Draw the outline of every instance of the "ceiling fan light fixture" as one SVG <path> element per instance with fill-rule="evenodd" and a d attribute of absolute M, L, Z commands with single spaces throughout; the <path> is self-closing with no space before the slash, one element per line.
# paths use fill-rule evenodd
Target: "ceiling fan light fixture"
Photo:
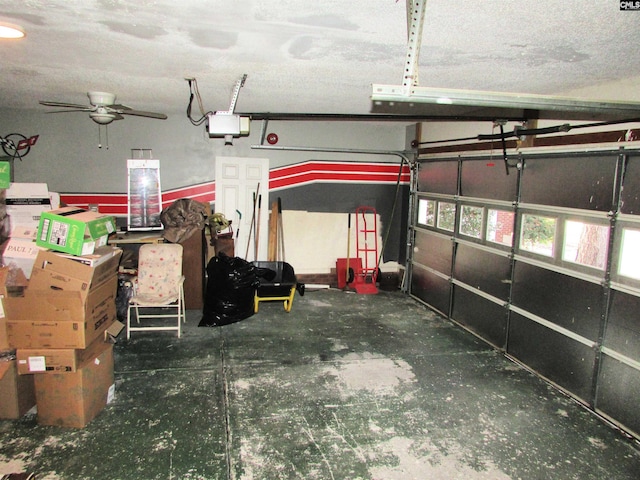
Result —
<path fill-rule="evenodd" d="M 25 38 L 26 34 L 23 28 L 17 25 L 13 24 L 0 20 L 0 38 L 7 39 L 16 39 Z"/>
<path fill-rule="evenodd" d="M 88 114 L 92 120 L 97 123 L 101 125 L 105 125 L 109 124 L 115 120 L 116 116 L 117 115 L 110 113 L 92 112 Z"/>
<path fill-rule="evenodd" d="M 57 107 L 59 110 L 47 112 L 50 113 L 75 112 L 89 112 L 89 118 L 100 125 L 106 125 L 111 123 L 116 120 L 122 120 L 127 115 L 157 119 L 167 119 L 167 115 L 160 113 L 146 111 L 136 110 L 124 105 L 115 104 L 116 95 L 112 93 L 95 91 L 90 91 L 86 93 L 90 100 L 91 105 L 87 105 L 52 101 L 39 101 L 40 104 L 51 107 Z"/>

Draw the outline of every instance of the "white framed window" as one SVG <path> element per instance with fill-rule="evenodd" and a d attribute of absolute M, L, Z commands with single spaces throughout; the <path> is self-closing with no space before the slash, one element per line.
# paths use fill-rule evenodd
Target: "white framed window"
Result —
<path fill-rule="evenodd" d="M 488 209 L 487 216 L 487 229 L 485 239 L 491 242 L 509 246 L 513 246 L 514 230 L 514 224 L 515 216 L 514 212 L 504 210 L 492 209 Z"/>
<path fill-rule="evenodd" d="M 421 198 L 418 202 L 418 212 L 417 223 L 430 226 L 435 226 L 435 219 L 436 203 L 434 200 L 430 200 Z"/>
<path fill-rule="evenodd" d="M 622 237 L 619 260 L 618 271 L 619 275 L 640 281 L 640 250 L 638 247 L 640 244 L 640 230 L 637 229 L 623 228 L 622 233 Z"/>
<path fill-rule="evenodd" d="M 444 230 L 450 231 L 454 232 L 455 222 L 455 218 L 456 206 L 454 203 L 442 202 L 438 202 L 437 227 Z"/>
<path fill-rule="evenodd" d="M 563 243 L 562 260 L 604 270 L 606 265 L 609 237 L 609 228 L 605 225 L 600 225 L 574 220 L 566 220 L 565 223 Z"/>
<path fill-rule="evenodd" d="M 557 218 L 543 216 L 532 214 L 523 214 L 520 241 L 520 249 L 541 255 L 552 257 L 554 256 L 554 249 L 556 234 Z"/>
<path fill-rule="evenodd" d="M 482 229 L 484 208 L 475 206 L 463 205 L 461 209 L 461 213 L 459 231 L 461 234 L 476 238 L 482 238 Z"/>

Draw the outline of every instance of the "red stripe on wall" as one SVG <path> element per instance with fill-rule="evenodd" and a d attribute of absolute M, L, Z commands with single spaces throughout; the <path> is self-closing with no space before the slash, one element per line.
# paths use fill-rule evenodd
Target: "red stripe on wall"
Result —
<path fill-rule="evenodd" d="M 214 182 L 208 182 L 206 183 L 163 192 L 163 203 L 172 202 L 180 198 L 193 198 L 198 197 L 199 201 L 204 201 L 208 199 L 212 202 L 215 196 L 215 186 Z"/>
<path fill-rule="evenodd" d="M 309 161 L 294 165 L 272 169 L 270 173 L 270 189 L 274 190 L 306 184 L 316 181 L 325 183 L 333 181 L 337 182 L 376 183 L 397 182 L 400 165 L 396 164 L 366 163 L 350 163 Z M 403 165 L 400 181 L 404 184 L 408 184 L 410 177 L 410 168 Z"/>
<path fill-rule="evenodd" d="M 397 173 L 394 175 L 367 175 L 360 173 L 309 172 L 291 177 L 276 179 L 271 179 L 269 183 L 270 190 L 276 190 L 284 188 L 289 188 L 317 182 L 322 183 L 395 183 L 397 180 Z M 408 177 L 403 181 L 408 183 Z"/>
<path fill-rule="evenodd" d="M 270 169 L 270 176 L 276 176 L 289 175 L 311 170 L 326 171 L 379 172 L 382 173 L 398 172 L 399 164 L 393 164 L 354 162 L 335 162 L 313 161 L 309 161 L 292 165 Z M 408 167 L 403 165 L 403 170 L 408 171 Z"/>
<path fill-rule="evenodd" d="M 272 169 L 269 173 L 269 187 L 271 191 L 316 183 L 394 183 L 398 180 L 400 164 L 383 163 L 338 162 L 311 161 Z M 82 194 L 67 193 L 60 195 L 61 201 L 68 205 L 83 208 L 88 208 L 89 204 L 98 204 L 100 212 L 118 216 L 126 216 L 128 212 L 128 200 L 126 194 Z M 162 192 L 162 199 L 163 209 L 169 206 L 176 200 L 182 198 L 189 198 L 205 203 L 215 203 L 215 181 L 205 183 L 183 187 Z M 410 180 L 410 168 L 403 164 L 400 179 L 401 184 L 408 184 Z"/>

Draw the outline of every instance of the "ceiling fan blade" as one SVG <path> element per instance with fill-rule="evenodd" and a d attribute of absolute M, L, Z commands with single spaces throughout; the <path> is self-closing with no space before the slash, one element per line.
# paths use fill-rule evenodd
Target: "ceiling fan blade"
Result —
<path fill-rule="evenodd" d="M 133 110 L 115 110 L 118 114 L 138 116 L 157 119 L 162 119 L 164 120 L 168 118 L 167 115 L 159 113 L 143 111 Z"/>
<path fill-rule="evenodd" d="M 167 115 L 160 113 L 144 111 L 134 110 L 130 107 L 120 104 L 111 104 L 93 103 L 103 98 L 93 98 L 89 93 L 89 96 L 92 101 L 91 105 L 83 105 L 60 102 L 46 101 L 40 101 L 39 104 L 47 106 L 58 107 L 60 110 L 45 112 L 48 113 L 78 112 L 89 112 L 92 119 L 97 123 L 107 124 L 114 120 L 120 120 L 124 118 L 123 115 L 130 115 L 158 119 L 168 119 Z M 100 94 L 104 98 L 107 94 L 99 92 L 89 92 L 95 95 Z M 110 95 L 115 98 L 115 95 Z"/>
<path fill-rule="evenodd" d="M 64 102 L 42 101 L 38 101 L 41 105 L 57 107 L 66 108 L 72 108 L 80 110 L 81 109 L 85 111 L 90 111 L 95 107 L 85 105 L 65 103 Z"/>
<path fill-rule="evenodd" d="M 58 113 L 79 112 L 91 112 L 92 110 L 85 107 L 86 108 L 72 108 L 60 110 L 54 110 L 43 112 L 47 114 L 54 113 Z"/>

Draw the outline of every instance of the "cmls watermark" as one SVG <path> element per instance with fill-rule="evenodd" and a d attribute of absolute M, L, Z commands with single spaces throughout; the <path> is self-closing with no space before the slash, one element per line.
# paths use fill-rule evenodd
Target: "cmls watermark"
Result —
<path fill-rule="evenodd" d="M 627 11 L 631 10 L 640 11 L 640 1 L 629 1 L 621 0 L 620 3 L 620 10 L 623 11 Z"/>

